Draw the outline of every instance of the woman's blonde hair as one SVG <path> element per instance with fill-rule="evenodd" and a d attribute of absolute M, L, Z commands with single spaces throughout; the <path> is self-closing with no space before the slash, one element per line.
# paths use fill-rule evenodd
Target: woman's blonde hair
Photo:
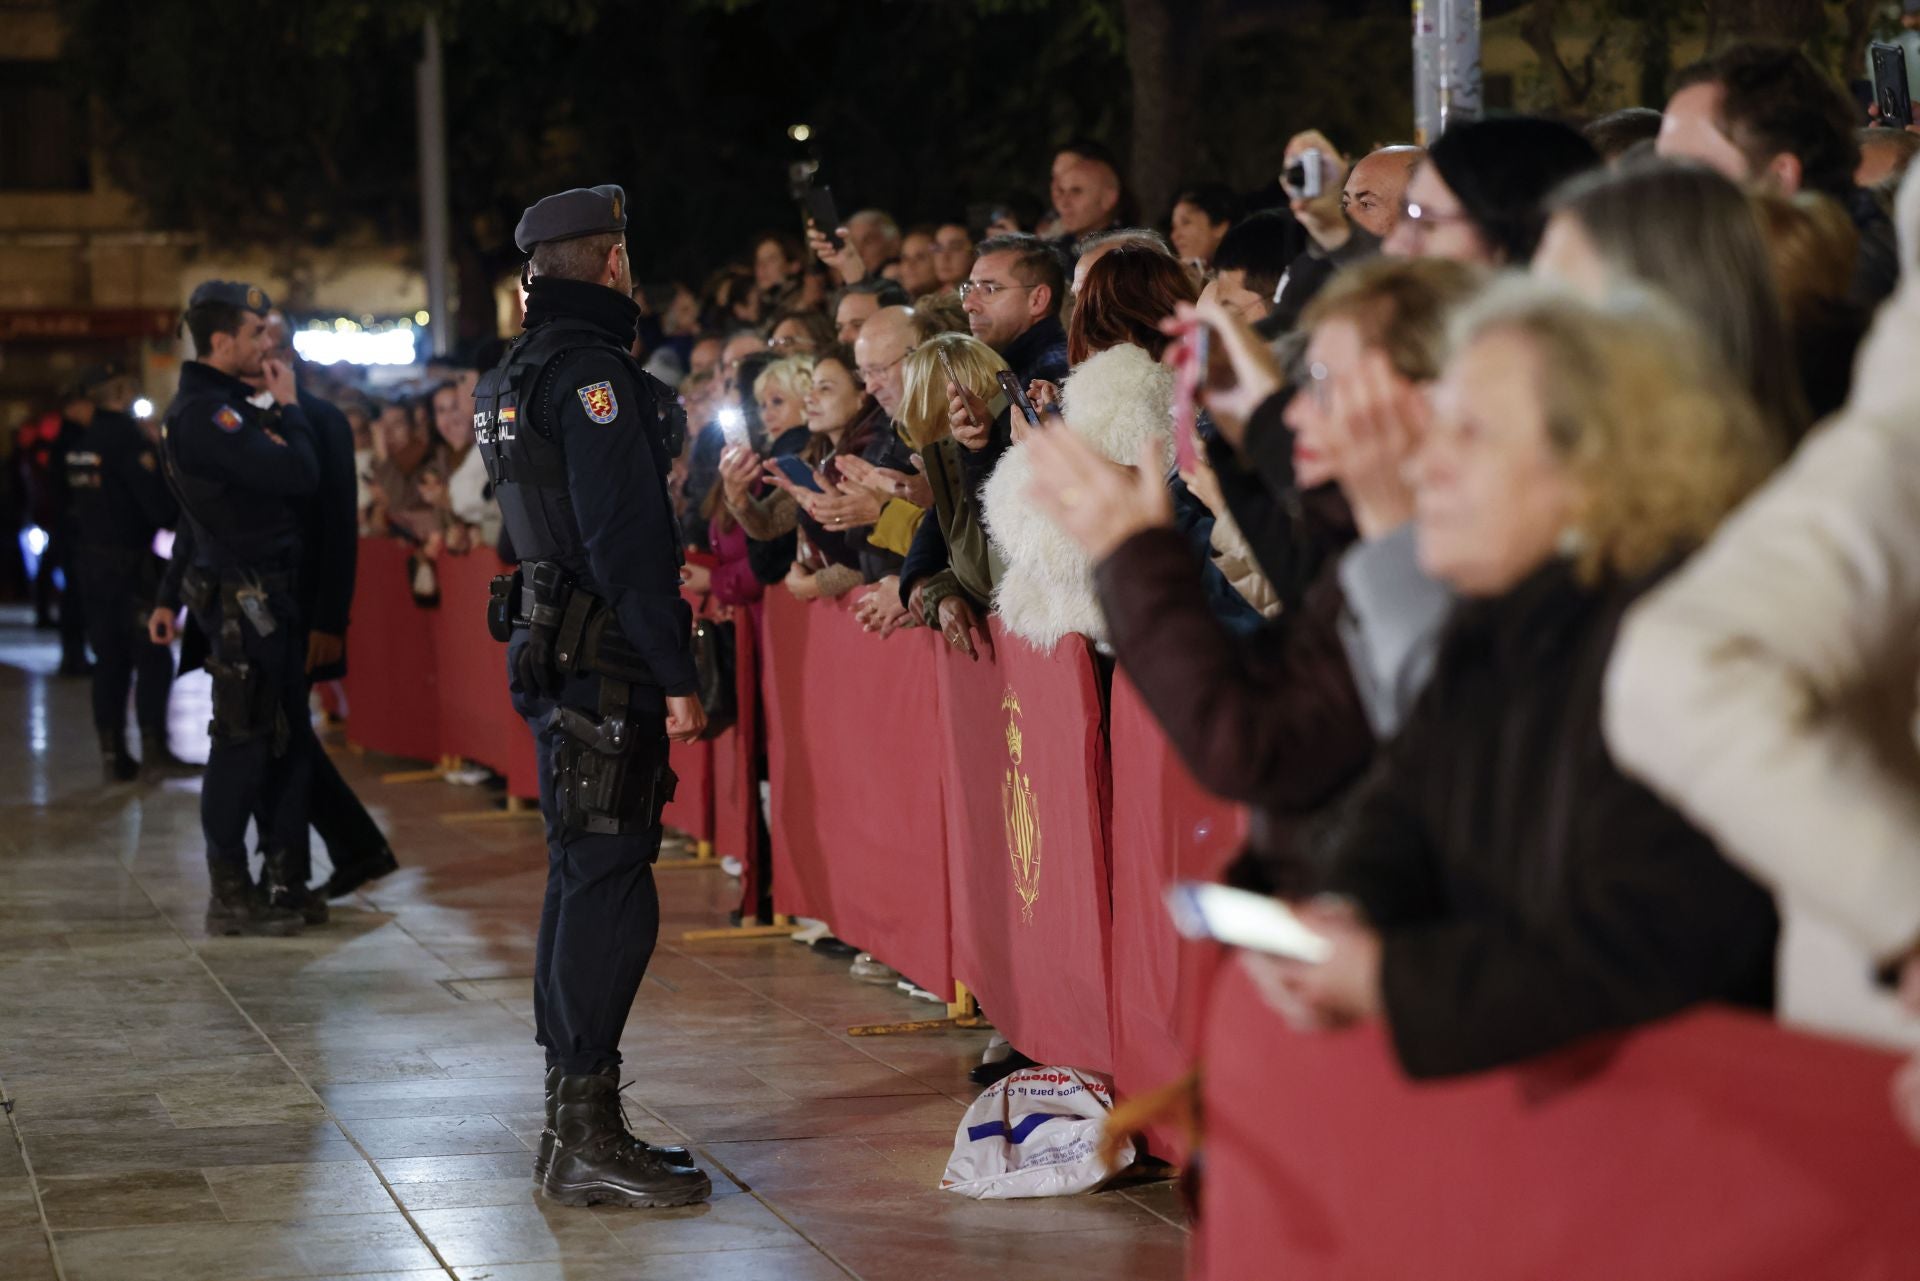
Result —
<path fill-rule="evenodd" d="M 812 355 L 798 355 L 777 360 L 766 366 L 754 381 L 752 391 L 756 403 L 773 386 L 795 398 L 803 398 L 810 388 L 814 361 Z"/>
<path fill-rule="evenodd" d="M 997 373 L 1010 367 L 996 351 L 968 334 L 945 332 L 926 338 L 906 357 L 903 368 L 903 391 L 899 407 L 899 425 L 916 448 L 923 449 L 948 435 L 948 373 L 940 358 L 943 353 L 963 387 L 990 403 L 998 394 Z"/>
<path fill-rule="evenodd" d="M 1578 496 L 1570 547 L 1582 582 L 1637 578 L 1671 556 L 1704 543 L 1723 518 L 1779 463 L 1780 443 L 1742 386 L 1672 305 L 1643 292 L 1625 292 L 1596 305 L 1553 286 L 1519 278 L 1501 282 L 1457 317 L 1452 330 L 1454 354 L 1495 334 L 1520 336 L 1535 356 L 1534 377 L 1552 450 L 1562 459 Z"/>

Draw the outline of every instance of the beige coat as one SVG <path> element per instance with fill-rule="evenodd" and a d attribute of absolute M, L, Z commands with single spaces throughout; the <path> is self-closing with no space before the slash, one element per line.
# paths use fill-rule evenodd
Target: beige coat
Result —
<path fill-rule="evenodd" d="M 1920 223 L 1920 185 L 1909 179 L 1899 197 L 1904 284 L 1880 313 L 1859 358 L 1850 402 L 1806 441 L 1785 469 L 1727 521 L 1709 545 L 1628 617 L 1610 669 L 1604 727 L 1617 759 L 1717 839 L 1728 856 L 1776 890 L 1783 910 L 1780 1011 L 1791 1022 L 1898 1044 L 1920 1044 L 1920 1024 L 1870 980 L 1875 967 L 1920 943 L 1920 565 L 1920 283 L 1913 266 Z"/>

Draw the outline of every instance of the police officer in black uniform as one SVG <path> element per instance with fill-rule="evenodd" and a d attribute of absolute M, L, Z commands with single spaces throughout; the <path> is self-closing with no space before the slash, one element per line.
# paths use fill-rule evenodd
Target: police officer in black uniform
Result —
<path fill-rule="evenodd" d="M 476 388 L 476 434 L 520 568 L 497 582 L 489 623 L 497 639 L 508 640 L 511 693 L 536 738 L 549 859 L 535 974 L 536 1037 L 546 1051 L 548 1123 L 534 1171 L 548 1198 L 567 1205 L 677 1206 L 705 1199 L 711 1184 L 684 1149 L 655 1149 L 627 1133 L 618 1103 L 621 1034 L 657 938 L 660 910 L 652 870 L 661 838 L 660 812 L 672 793 L 668 738 L 692 740 L 704 727 L 690 647 L 691 614 L 680 594 L 680 545 L 665 480 L 685 427 L 673 394 L 639 368 L 629 353 L 640 311 L 632 300 L 623 191 L 608 185 L 551 195 L 526 210 L 514 238 L 530 259 L 525 330 Z"/>
<path fill-rule="evenodd" d="M 132 399 L 132 382 L 115 366 L 100 366 L 88 371 L 81 380 L 93 407 L 89 423 L 64 456 L 76 542 L 77 579 L 95 664 L 92 676 L 92 704 L 108 781 L 131 781 L 143 767 L 127 747 L 126 710 L 130 690 L 134 690 L 145 766 L 150 775 L 185 766 L 167 747 L 167 709 L 173 675 L 172 650 L 147 639 L 147 618 L 157 594 L 164 564 L 152 550 L 156 532 L 176 526 L 178 510 L 160 470 L 157 452 L 140 425 L 126 411 Z"/>
<path fill-rule="evenodd" d="M 291 368 L 271 358 L 264 320 L 270 304 L 261 289 L 240 283 L 208 280 L 194 290 L 184 318 L 198 357 L 183 364 L 178 393 L 161 428 L 161 462 L 183 514 L 180 538 L 148 629 L 156 645 L 172 642 L 183 601 L 206 636 L 213 687 L 212 744 L 200 801 L 212 886 L 206 920 L 209 933 L 283 935 L 301 930 L 306 889 L 307 793 L 311 736 L 296 731 L 306 715 L 305 636 L 296 597 L 301 521 L 296 502 L 313 494 L 318 482 L 316 455 Z M 257 808 L 264 816 L 265 877 L 257 887 L 248 871 L 247 823 Z M 250 402 L 249 377 L 262 379 L 274 405 L 264 411 Z"/>
<path fill-rule="evenodd" d="M 319 476 L 317 491 L 302 507 L 302 555 L 299 572 L 299 607 L 306 628 L 305 677 L 308 685 L 342 678 L 346 671 L 346 634 L 357 571 L 358 521 L 357 486 L 351 426 L 340 409 L 301 386 L 297 396 L 311 428 Z M 317 741 L 308 746 L 310 762 L 309 816 L 312 829 L 325 844 L 334 869 L 329 881 L 306 900 L 305 915 L 308 925 L 325 922 L 325 900 L 347 896 L 368 882 L 397 870 L 398 864 L 385 836 Z M 274 309 L 266 318 L 271 355 L 301 375 L 301 365 L 293 348 L 291 327 L 285 315 Z M 311 718 L 302 718 L 295 729 L 312 736 Z"/>

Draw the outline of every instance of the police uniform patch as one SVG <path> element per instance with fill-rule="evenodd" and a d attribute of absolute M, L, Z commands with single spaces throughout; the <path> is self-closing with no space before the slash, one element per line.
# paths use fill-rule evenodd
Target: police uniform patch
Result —
<path fill-rule="evenodd" d="M 224 432 L 230 433 L 237 432 L 243 425 L 244 421 L 241 415 L 230 406 L 223 405 L 213 414 L 213 422 Z"/>
<path fill-rule="evenodd" d="M 618 413 L 618 406 L 610 381 L 601 381 L 578 389 L 577 394 L 589 418 L 597 424 L 611 423 Z"/>
<path fill-rule="evenodd" d="M 143 452 L 139 458 L 139 465 L 145 469 L 151 471 L 157 471 L 157 461 L 154 455 L 150 452 Z"/>

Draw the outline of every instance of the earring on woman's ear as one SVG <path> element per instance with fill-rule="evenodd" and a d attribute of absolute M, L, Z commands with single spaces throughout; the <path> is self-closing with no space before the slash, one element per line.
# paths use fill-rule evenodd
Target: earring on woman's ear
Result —
<path fill-rule="evenodd" d="M 1576 559 L 1587 549 L 1588 541 L 1584 532 L 1579 527 L 1570 525 L 1562 529 L 1556 541 L 1556 552 L 1565 559 Z"/>

